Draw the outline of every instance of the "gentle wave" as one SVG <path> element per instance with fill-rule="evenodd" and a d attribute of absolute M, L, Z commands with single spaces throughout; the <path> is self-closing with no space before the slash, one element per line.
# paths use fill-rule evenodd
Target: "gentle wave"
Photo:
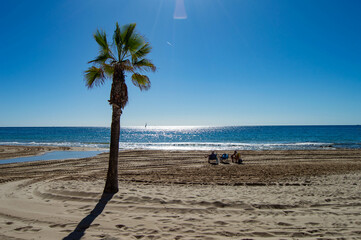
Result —
<path fill-rule="evenodd" d="M 311 149 L 318 149 L 333 148 L 331 143 L 313 143 L 309 142 L 299 143 L 231 143 L 209 142 L 177 142 L 169 143 L 165 142 L 161 143 L 136 143 L 120 142 L 120 149 L 124 149 L 128 150 L 133 149 L 138 149 L 161 150 L 279 150 L 286 149 L 284 150 Z"/>
<path fill-rule="evenodd" d="M 109 144 L 99 143 L 89 143 L 71 142 L 0 142 L 0 145 L 10 145 L 29 146 L 47 146 L 66 147 L 76 147 L 95 148 L 109 148 Z"/>
<path fill-rule="evenodd" d="M 361 149 L 361 143 L 334 143 L 312 142 L 279 143 L 247 143 L 225 142 L 144 142 L 119 142 L 119 150 L 143 149 L 150 150 L 304 150 L 327 149 Z M 98 143 L 66 142 L 36 142 L 0 142 L 0 145 L 42 146 L 74 147 L 79 147 L 103 149 L 109 149 L 109 143 Z"/>

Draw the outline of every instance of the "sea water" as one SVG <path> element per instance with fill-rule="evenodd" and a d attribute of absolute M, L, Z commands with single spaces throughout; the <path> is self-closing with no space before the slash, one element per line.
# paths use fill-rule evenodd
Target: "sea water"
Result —
<path fill-rule="evenodd" d="M 28 162 L 46 160 L 50 160 L 71 159 L 75 159 L 92 157 L 103 152 L 104 151 L 50 151 L 52 152 L 47 152 L 43 154 L 34 156 L 22 157 L 14 158 L 10 159 L 0 160 L 0 164 L 16 163 L 21 162 Z"/>
<path fill-rule="evenodd" d="M 358 125 L 348 126 L 238 126 L 216 127 L 167 127 L 163 126 L 122 127 L 120 134 L 120 150 L 133 149 L 178 150 L 277 150 L 300 149 L 361 149 L 361 126 Z M 110 136 L 110 128 L 100 127 L 0 127 L 0 145 L 58 146 L 102 148 L 106 149 L 109 148 Z"/>

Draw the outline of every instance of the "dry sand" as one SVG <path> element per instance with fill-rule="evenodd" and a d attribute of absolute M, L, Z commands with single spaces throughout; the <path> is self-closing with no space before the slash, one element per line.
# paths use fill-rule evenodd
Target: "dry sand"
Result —
<path fill-rule="evenodd" d="M 110 199 L 103 198 L 100 202 L 107 165 L 107 153 L 95 157 L 76 160 L 67 160 L 45 161 L 0 165 L 0 239 L 103 239 L 306 239 L 361 239 L 361 150 L 325 150 L 323 151 L 242 151 L 244 165 L 231 164 L 215 166 L 209 165 L 204 157 L 207 152 L 195 151 L 127 151 L 119 153 L 119 166 L 120 190 Z M 11 150 L 16 156 L 16 148 L 21 152 L 24 147 L 10 147 L 0 146 L 0 159 Z M 34 154 L 41 150 L 25 146 Z"/>

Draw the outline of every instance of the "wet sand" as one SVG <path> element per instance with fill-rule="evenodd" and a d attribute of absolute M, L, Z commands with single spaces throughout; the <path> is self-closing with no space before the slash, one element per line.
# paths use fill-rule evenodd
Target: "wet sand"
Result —
<path fill-rule="evenodd" d="M 43 161 L 0 165 L 0 239 L 60 239 L 64 238 L 101 239 L 286 239 L 294 238 L 317 239 L 360 239 L 361 232 L 361 150 L 276 151 L 241 151 L 245 164 L 208 165 L 205 156 L 209 152 L 195 151 L 134 151 L 121 152 L 119 158 L 119 167 L 120 191 L 109 199 L 100 200 L 107 168 L 107 153 L 101 154 L 95 157 L 76 160 Z M 4 146 L 0 146 L 0 159 L 7 154 Z M 38 149 L 31 149 L 33 154 L 37 154 Z M 16 147 L 10 150 L 16 155 Z M 18 147 L 21 155 L 24 148 Z"/>
<path fill-rule="evenodd" d="M 74 147 L 66 147 L 44 146 L 24 146 L 4 145 L 0 145 L 0 161 L 3 159 L 9 159 L 21 157 L 25 157 L 38 155 L 51 151 L 95 151 L 100 150 L 96 148 Z"/>

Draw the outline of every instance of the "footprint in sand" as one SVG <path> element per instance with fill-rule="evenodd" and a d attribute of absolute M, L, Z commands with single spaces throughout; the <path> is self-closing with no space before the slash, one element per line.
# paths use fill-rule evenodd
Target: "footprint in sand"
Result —
<path fill-rule="evenodd" d="M 248 219 L 250 220 L 244 220 L 243 223 L 250 223 L 251 224 L 256 223 L 260 223 L 260 221 L 252 219 Z"/>
<path fill-rule="evenodd" d="M 68 225 L 66 224 L 53 224 L 48 227 L 52 228 L 59 227 L 61 228 L 64 228 Z"/>
<path fill-rule="evenodd" d="M 281 222 L 276 223 L 280 226 L 291 226 L 293 225 L 288 223 L 282 222 Z"/>
<path fill-rule="evenodd" d="M 101 235 L 90 235 L 93 237 L 97 237 L 101 239 L 106 239 L 107 235 L 103 234 L 99 234 Z"/>
<path fill-rule="evenodd" d="M 262 237 L 274 237 L 274 235 L 266 232 L 253 232 L 252 234 L 253 236 Z"/>
<path fill-rule="evenodd" d="M 310 225 L 313 226 L 318 225 L 321 223 L 313 222 L 308 222 L 304 224 L 306 225 Z"/>
<path fill-rule="evenodd" d="M 216 221 L 214 222 L 216 225 L 220 225 L 223 226 L 228 225 L 228 223 L 223 221 Z"/>
<path fill-rule="evenodd" d="M 42 229 L 38 229 L 31 227 L 33 226 L 26 226 L 24 227 L 20 227 L 13 230 L 17 231 L 21 231 L 25 232 L 30 231 L 37 232 L 41 230 Z"/>
<path fill-rule="evenodd" d="M 133 236 L 137 239 L 140 239 L 144 237 L 144 235 L 135 235 Z"/>
<path fill-rule="evenodd" d="M 179 228 L 175 227 L 177 228 L 169 228 L 169 232 L 175 232 L 181 229 Z"/>
<path fill-rule="evenodd" d="M 92 207 L 90 205 L 86 205 L 84 206 L 77 208 L 79 209 L 86 209 Z"/>
<path fill-rule="evenodd" d="M 149 229 L 147 232 L 147 234 L 155 234 L 159 233 L 159 231 L 155 229 Z M 147 237 L 149 237 L 148 235 Z"/>
<path fill-rule="evenodd" d="M 316 229 L 313 230 L 308 230 L 307 232 L 311 234 L 313 234 L 321 231 L 318 230 Z"/>
<path fill-rule="evenodd" d="M 290 236 L 293 237 L 299 238 L 304 237 L 308 237 L 313 236 L 311 234 L 304 232 L 298 232 L 294 233 Z"/>
<path fill-rule="evenodd" d="M 126 227 L 126 225 L 120 224 L 116 225 L 116 227 L 120 229 Z"/>
<path fill-rule="evenodd" d="M 18 231 L 27 231 L 33 227 L 30 226 L 25 226 L 27 227 L 22 227 L 16 228 L 13 230 Z"/>
<path fill-rule="evenodd" d="M 160 219 L 157 221 L 159 221 L 163 223 L 168 223 L 172 221 L 169 219 Z"/>
<path fill-rule="evenodd" d="M 194 222 L 200 221 L 200 219 L 192 218 L 187 218 L 189 219 L 185 219 L 185 221 Z"/>

